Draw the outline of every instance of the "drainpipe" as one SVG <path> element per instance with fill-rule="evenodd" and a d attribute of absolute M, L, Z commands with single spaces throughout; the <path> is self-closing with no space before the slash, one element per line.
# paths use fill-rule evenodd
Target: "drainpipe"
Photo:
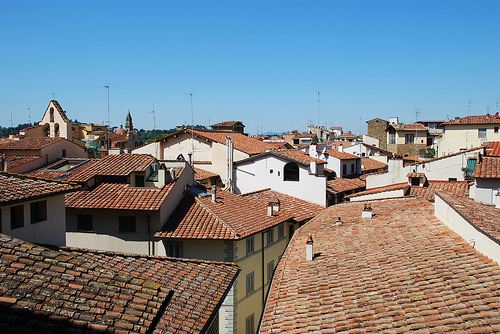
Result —
<path fill-rule="evenodd" d="M 262 248 L 261 257 L 262 283 L 262 312 L 263 312 L 265 304 L 265 287 L 264 282 L 265 284 L 264 271 L 265 266 L 264 263 L 265 259 L 264 246 L 264 232 L 265 231 L 261 232 L 261 246 Z"/>

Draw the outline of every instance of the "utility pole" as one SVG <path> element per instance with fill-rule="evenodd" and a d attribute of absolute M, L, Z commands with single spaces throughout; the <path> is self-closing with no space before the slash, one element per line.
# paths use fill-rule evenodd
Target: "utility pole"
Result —
<path fill-rule="evenodd" d="M 320 92 L 321 91 L 317 90 L 317 124 L 319 127 L 320 123 Z"/>
<path fill-rule="evenodd" d="M 110 85 L 108 84 L 102 86 L 107 89 L 107 118 L 108 132 L 110 128 L 110 101 L 109 103 Z"/>

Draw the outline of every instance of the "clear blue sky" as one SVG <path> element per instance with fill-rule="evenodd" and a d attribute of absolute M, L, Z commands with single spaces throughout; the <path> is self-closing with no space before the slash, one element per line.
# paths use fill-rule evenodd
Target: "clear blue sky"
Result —
<path fill-rule="evenodd" d="M 472 113 L 485 113 L 488 107 L 493 112 L 500 95 L 500 0 L 444 1 L 426 0 L 362 1 L 97 1 L 16 1 L 2 1 L 0 8 L 0 112 L 2 125 L 9 126 L 11 109 L 15 124 L 28 121 L 28 106 L 37 121 L 54 93 L 71 118 L 89 122 L 103 122 L 106 118 L 106 90 L 101 86 L 109 82 L 111 86 L 111 125 L 124 123 L 126 112 L 130 108 L 137 128 L 153 128 L 152 103 L 156 105 L 158 129 L 190 122 L 188 91 L 194 94 L 195 123 L 206 124 L 229 119 L 243 120 L 249 133 L 273 130 L 305 129 L 308 120 L 317 120 L 316 89 L 321 91 L 320 124 L 342 124 L 346 130 L 366 131 L 365 121 L 370 118 L 397 115 L 404 121 L 415 121 L 415 107 L 421 110 L 420 119 L 443 118 L 467 114 L 468 101 L 472 99 Z"/>

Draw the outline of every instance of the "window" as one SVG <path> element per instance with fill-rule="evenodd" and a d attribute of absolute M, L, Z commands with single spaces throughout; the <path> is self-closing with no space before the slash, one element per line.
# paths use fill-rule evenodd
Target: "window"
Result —
<path fill-rule="evenodd" d="M 270 174 L 274 173 L 273 172 L 273 169 L 270 169 Z"/>
<path fill-rule="evenodd" d="M 299 168 L 297 164 L 293 162 L 288 162 L 284 167 L 284 181 L 299 181 Z"/>
<path fill-rule="evenodd" d="M 62 149 L 62 156 L 64 159 L 67 155 L 67 153 L 66 149 Z"/>
<path fill-rule="evenodd" d="M 178 241 L 169 241 L 171 242 L 167 242 L 166 247 L 167 255 L 171 257 L 179 258 L 183 257 L 183 250 L 182 243 Z"/>
<path fill-rule="evenodd" d="M 138 187 L 144 187 L 145 185 L 144 175 L 135 175 L 135 186 Z"/>
<path fill-rule="evenodd" d="M 246 240 L 246 254 L 248 255 L 253 253 L 254 251 L 254 237 L 252 236 L 253 237 L 248 237 Z"/>
<path fill-rule="evenodd" d="M 449 178 L 448 180 L 449 182 L 453 182 L 457 181 L 457 178 Z"/>
<path fill-rule="evenodd" d="M 478 138 L 486 138 L 486 128 L 479 128 L 478 131 Z"/>
<path fill-rule="evenodd" d="M 393 130 L 389 132 L 389 143 L 392 144 L 396 144 L 396 132 Z"/>
<path fill-rule="evenodd" d="M 411 185 L 414 186 L 419 186 L 420 184 L 420 178 L 418 177 L 412 177 L 411 180 Z"/>
<path fill-rule="evenodd" d="M 269 284 L 271 281 L 273 276 L 274 270 L 274 261 L 270 261 L 267 265 L 267 283 Z"/>
<path fill-rule="evenodd" d="M 274 238 L 273 229 L 270 229 L 270 230 L 266 232 L 266 245 L 269 245 L 273 243 L 274 242 Z"/>
<path fill-rule="evenodd" d="M 24 226 L 24 206 L 22 205 L 17 205 L 19 206 L 14 206 L 10 208 L 11 220 L 11 230 L 13 230 Z"/>
<path fill-rule="evenodd" d="M 30 208 L 31 224 L 34 224 L 47 220 L 47 203 L 44 199 L 43 201 L 34 202 L 30 204 Z"/>
<path fill-rule="evenodd" d="M 347 165 L 344 164 L 343 167 L 343 171 L 342 175 L 343 177 L 346 173 L 347 175 Z"/>
<path fill-rule="evenodd" d="M 494 127 L 494 133 L 499 133 L 499 127 Z"/>
<path fill-rule="evenodd" d="M 119 232 L 122 233 L 135 233 L 136 231 L 136 217 L 134 216 L 119 216 Z"/>
<path fill-rule="evenodd" d="M 49 112 L 50 122 L 54 122 L 54 109 L 52 106 L 49 110 Z"/>
<path fill-rule="evenodd" d="M 85 232 L 89 232 L 93 231 L 93 225 L 92 216 L 90 215 L 77 215 L 77 230 L 80 231 Z"/>
<path fill-rule="evenodd" d="M 355 173 L 354 172 L 355 167 L 354 164 L 351 164 L 351 174 Z"/>
<path fill-rule="evenodd" d="M 415 139 L 415 134 L 405 134 L 405 144 L 413 144 Z"/>
<path fill-rule="evenodd" d="M 284 238 L 285 234 L 285 225 L 286 224 L 282 223 L 278 226 L 278 239 L 280 239 Z"/>
<path fill-rule="evenodd" d="M 255 330 L 254 323 L 255 322 L 254 318 L 254 314 L 249 315 L 251 316 L 246 317 L 245 321 L 246 325 L 246 334 L 255 334 Z"/>
<path fill-rule="evenodd" d="M 255 276 L 254 272 L 252 272 L 246 275 L 246 296 L 254 291 L 254 284 Z"/>

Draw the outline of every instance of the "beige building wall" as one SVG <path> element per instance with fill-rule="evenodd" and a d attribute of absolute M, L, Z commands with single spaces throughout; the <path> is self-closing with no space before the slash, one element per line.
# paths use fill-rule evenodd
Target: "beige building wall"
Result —
<path fill-rule="evenodd" d="M 1 232 L 26 241 L 37 243 L 57 245 L 66 245 L 65 227 L 66 223 L 66 219 L 64 203 L 64 195 L 49 197 L 0 207 L 0 212 Z M 47 220 L 32 224 L 31 221 L 31 203 L 45 201 L 47 204 Z M 11 207 L 23 205 L 24 226 L 15 229 L 11 229 Z"/>
<path fill-rule="evenodd" d="M 495 133 L 495 128 L 498 128 L 500 125 L 488 125 L 446 125 L 443 135 L 437 142 L 438 154 L 439 157 L 458 152 L 461 150 L 468 149 L 480 146 L 489 141 L 500 141 L 500 130 Z M 486 128 L 486 138 L 479 138 L 479 128 Z"/>

